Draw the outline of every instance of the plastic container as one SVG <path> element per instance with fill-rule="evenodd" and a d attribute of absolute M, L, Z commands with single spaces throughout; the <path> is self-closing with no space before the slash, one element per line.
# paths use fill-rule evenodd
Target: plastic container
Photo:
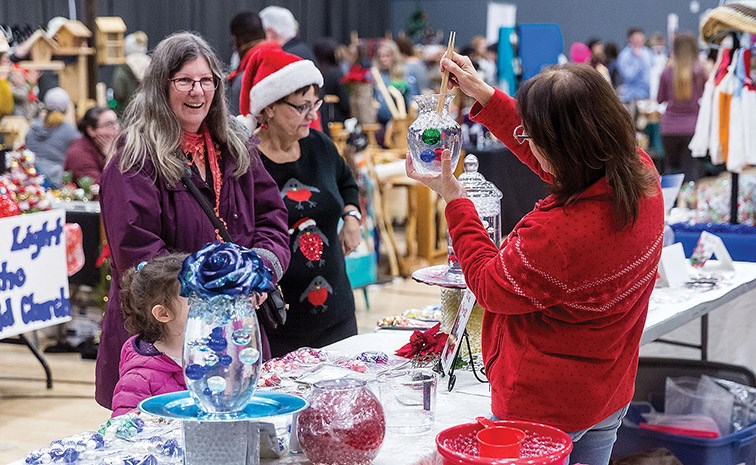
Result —
<path fill-rule="evenodd" d="M 480 456 L 494 458 L 519 458 L 522 444 L 526 434 L 521 430 L 509 427 L 501 426 L 486 427 L 475 435 L 478 442 Z"/>
<path fill-rule="evenodd" d="M 729 253 L 733 260 L 738 261 L 756 262 L 756 226 L 711 223 L 705 224 L 691 224 L 678 223 L 670 225 L 674 231 L 676 242 L 682 243 L 687 258 L 690 257 L 700 237 L 702 231 L 707 231 L 720 237 L 726 246 Z"/>
<path fill-rule="evenodd" d="M 712 418 L 717 425 L 720 436 L 728 436 L 732 431 L 731 421 L 734 402 L 734 396 L 724 388 L 707 378 L 708 383 L 701 377 L 669 377 L 666 381 L 664 412 L 670 414 L 701 414 Z"/>
<path fill-rule="evenodd" d="M 521 457 L 513 459 L 502 459 L 479 457 L 476 433 L 484 428 L 477 422 L 458 425 L 441 431 L 436 437 L 436 443 L 438 451 L 442 458 L 443 465 L 498 465 L 502 464 L 533 465 L 563 465 L 572 450 L 572 440 L 566 433 L 556 428 L 534 422 L 500 420 L 493 422 L 498 426 L 505 426 L 522 430 L 526 435 L 521 447 Z"/>
<path fill-rule="evenodd" d="M 631 404 L 630 408 L 626 417 L 618 431 L 618 436 L 612 453 L 612 457 L 621 458 L 636 453 L 659 448 L 665 448 L 672 452 L 684 465 L 725 465 L 745 463 L 752 464 L 756 462 L 756 425 L 745 428 L 733 434 L 716 439 L 709 439 L 670 434 L 641 429 L 637 426 L 641 419 L 639 405 Z"/>

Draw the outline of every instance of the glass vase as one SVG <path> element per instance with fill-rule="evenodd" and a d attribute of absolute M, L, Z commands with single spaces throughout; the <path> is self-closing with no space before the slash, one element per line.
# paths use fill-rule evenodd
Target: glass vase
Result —
<path fill-rule="evenodd" d="M 249 296 L 200 298 L 194 296 L 189 298 L 189 311 L 185 333 L 183 359 L 187 388 L 195 402 L 202 411 L 211 416 L 221 416 L 242 410 L 255 393 L 262 364 L 262 347 L 259 327 L 254 304 Z"/>
<path fill-rule="evenodd" d="M 444 149 L 450 150 L 452 157 L 452 171 L 454 171 L 459 159 L 461 144 L 461 132 L 460 125 L 449 115 L 449 105 L 454 98 L 454 94 L 436 94 L 416 96 L 414 100 L 418 104 L 419 113 L 417 118 L 408 129 L 408 145 L 414 168 L 419 174 L 439 174 L 441 170 L 441 155 Z M 442 111 L 438 111 L 439 100 L 443 98 Z"/>
<path fill-rule="evenodd" d="M 309 461 L 315 465 L 367 465 L 375 458 L 384 439 L 386 423 L 383 409 L 378 399 L 367 387 L 365 381 L 350 379 L 338 379 L 315 383 L 308 399 L 309 407 L 298 415 L 297 430 L 299 444 Z"/>

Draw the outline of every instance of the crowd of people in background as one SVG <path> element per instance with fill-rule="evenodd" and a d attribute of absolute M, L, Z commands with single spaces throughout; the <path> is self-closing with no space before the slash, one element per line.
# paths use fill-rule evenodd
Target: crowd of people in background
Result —
<path fill-rule="evenodd" d="M 259 12 L 243 11 L 233 17 L 229 29 L 234 52 L 228 67 L 226 94 L 230 114 L 245 116 L 249 115 L 249 97 L 241 93 L 243 77 L 252 53 L 260 48 L 279 49 L 313 62 L 323 75 L 324 83 L 319 92 L 324 103 L 311 127 L 328 133 L 329 123 L 342 123 L 354 113 L 350 108 L 350 86 L 346 76 L 354 64 L 377 69 L 377 74 L 368 73 L 366 80 L 374 80 L 378 75 L 386 88 L 398 89 L 404 108 L 410 110 L 415 95 L 437 92 L 440 82 L 438 63 L 443 47 L 420 46 L 401 32 L 394 40 L 386 38 L 359 45 L 343 45 L 331 38 L 320 38 L 312 47 L 300 38 L 298 21 L 288 9 L 271 5 Z M 707 63 L 699 57 L 699 48 L 693 36 L 683 33 L 670 51 L 663 34 L 653 33 L 648 39 L 643 30 L 635 27 L 627 30 L 627 43 L 623 46 L 594 37 L 570 45 L 564 60 L 591 66 L 611 84 L 642 132 L 645 121 L 638 104 L 657 100 L 669 110 L 654 128 L 649 153 L 656 159 L 659 172 L 684 172 L 687 180 L 695 180 L 708 173 L 702 162 L 692 158 L 686 146 L 692 134 L 697 113 L 702 81 L 707 73 Z M 52 87 L 48 82 L 52 73 L 25 69 L 16 62 L 23 57 L 24 50 L 9 52 L 7 44 L 0 44 L 0 116 L 7 114 L 22 115 L 32 122 L 27 144 L 33 147 L 41 140 L 53 137 L 55 148 L 41 148 L 41 171 L 47 175 L 51 186 L 60 185 L 60 175 L 68 164 L 66 154 L 71 146 L 71 168 L 76 169 L 80 159 L 86 158 L 94 168 L 86 170 L 98 176 L 112 141 L 103 141 L 107 129 L 85 118 L 86 109 L 78 108 L 80 140 L 73 144 L 71 125 L 56 125 L 61 88 L 52 94 L 58 96 L 48 101 L 43 97 Z M 112 90 L 111 108 L 119 118 L 137 91 L 150 60 L 147 35 L 138 31 L 127 36 L 125 41 L 126 63 L 115 67 L 109 86 Z M 497 43 L 488 43 L 484 37 L 477 35 L 459 49 L 462 55 L 467 55 L 486 84 L 497 85 Z M 391 113 L 386 94 L 375 84 L 372 96 L 376 110 L 377 122 L 384 126 L 397 115 Z M 47 29 L 59 27 L 59 18 L 53 18 Z"/>
<path fill-rule="evenodd" d="M 689 149 L 707 73 L 694 35 L 677 33 L 669 56 L 664 36 L 655 33 L 648 41 L 642 28 L 629 28 L 624 48 L 595 38 L 569 46 L 568 58 L 523 83 L 513 97 L 498 90 L 498 46 L 476 35 L 456 53 L 441 59 L 444 48 L 438 45 L 427 54 L 406 35 L 343 45 L 327 37 L 310 46 L 299 37 L 299 23 L 288 9 L 271 5 L 258 13 L 244 10 L 233 17 L 228 27 L 235 54 L 227 68 L 203 37 L 183 31 L 162 39 L 150 54 L 147 35 L 138 31 L 125 38 L 126 60 L 112 74 L 112 104 L 78 108 L 78 128 L 67 120 L 74 111 L 70 96 L 61 87 L 43 88 L 40 74 L 9 60 L 7 44 L 0 43 L 0 112 L 31 119 L 26 142 L 51 187 L 59 187 L 67 170 L 75 183 L 86 177 L 99 186 L 102 225 L 110 251 L 111 282 L 97 356 L 95 400 L 118 415 L 130 411 L 143 397 L 184 388 L 181 366 L 181 334 L 186 318 L 186 302 L 177 298 L 175 274 L 184 256 L 215 240 L 228 240 L 257 252 L 288 302 L 287 324 L 262 331 L 261 359 L 267 360 L 304 347 L 320 348 L 357 334 L 354 297 L 344 258 L 363 241 L 360 191 L 353 172 L 328 134 L 329 125 L 352 117 L 350 83 L 372 83 L 372 98 L 365 103 L 381 126 L 412 113 L 413 97 L 439 91 L 441 66 L 451 74 L 450 86 L 467 95 L 453 112 L 485 127 L 552 188 L 552 193 L 523 218 L 499 249 L 490 240 L 453 172 L 448 151 L 443 151 L 441 176 L 419 176 L 408 157 L 407 176 L 431 187 L 448 202 L 446 218 L 466 280 L 486 310 L 483 342 L 486 371 L 492 386 L 492 411 L 497 417 L 540 421 L 566 430 L 575 443 L 570 462 L 607 463 L 617 429 L 632 396 L 640 337 L 661 254 L 664 208 L 655 165 L 638 142 L 648 100 L 667 106 L 660 121 L 659 172 L 682 172 L 689 181 L 705 174 Z M 568 400 L 558 409 L 537 405 L 543 391 Z M 543 331 L 543 321 L 567 336 L 557 339 Z M 595 347 L 615 346 L 597 358 Z M 255 295 L 256 307 L 269 296 Z M 544 357 L 543 347 L 559 359 Z M 622 242 L 622 253 L 610 253 Z M 499 344 L 508 348 L 498 356 Z"/>

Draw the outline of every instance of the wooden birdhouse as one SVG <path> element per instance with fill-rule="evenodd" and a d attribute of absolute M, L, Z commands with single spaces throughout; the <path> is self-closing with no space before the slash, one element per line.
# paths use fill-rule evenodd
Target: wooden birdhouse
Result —
<path fill-rule="evenodd" d="M 110 65 L 121 64 L 125 63 L 124 35 L 127 28 L 121 17 L 99 17 L 95 19 L 97 29 L 96 36 L 97 60 L 98 64 Z"/>
<path fill-rule="evenodd" d="M 48 37 L 44 30 L 40 29 L 35 32 L 21 45 L 28 50 L 32 61 L 42 63 L 49 63 L 56 51 L 56 43 Z"/>
<path fill-rule="evenodd" d="M 62 24 L 54 34 L 54 38 L 58 45 L 57 54 L 71 56 L 80 55 L 82 49 L 88 49 L 88 40 L 92 35 L 91 31 L 81 22 L 76 20 L 69 20 Z"/>

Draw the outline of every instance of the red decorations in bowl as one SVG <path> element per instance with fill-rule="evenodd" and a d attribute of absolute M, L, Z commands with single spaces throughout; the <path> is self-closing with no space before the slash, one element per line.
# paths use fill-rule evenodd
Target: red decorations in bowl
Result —
<path fill-rule="evenodd" d="M 537 423 L 521 421 L 495 421 L 495 426 L 505 426 L 521 430 L 526 434 L 521 446 L 520 459 L 507 459 L 506 463 L 536 465 L 562 465 L 572 450 L 572 441 L 566 433 L 556 428 Z M 458 425 L 441 431 L 436 438 L 436 445 L 445 465 L 492 465 L 501 463 L 501 459 L 480 457 L 476 435 L 483 427 L 478 422 Z"/>
<path fill-rule="evenodd" d="M 310 461 L 315 465 L 323 464 L 336 465 L 352 465 L 369 464 L 376 456 L 385 436 L 385 418 L 383 409 L 377 398 L 367 387 L 364 381 L 349 379 L 338 379 L 315 383 L 308 399 L 309 407 L 298 415 L 297 433 L 300 446 Z"/>

